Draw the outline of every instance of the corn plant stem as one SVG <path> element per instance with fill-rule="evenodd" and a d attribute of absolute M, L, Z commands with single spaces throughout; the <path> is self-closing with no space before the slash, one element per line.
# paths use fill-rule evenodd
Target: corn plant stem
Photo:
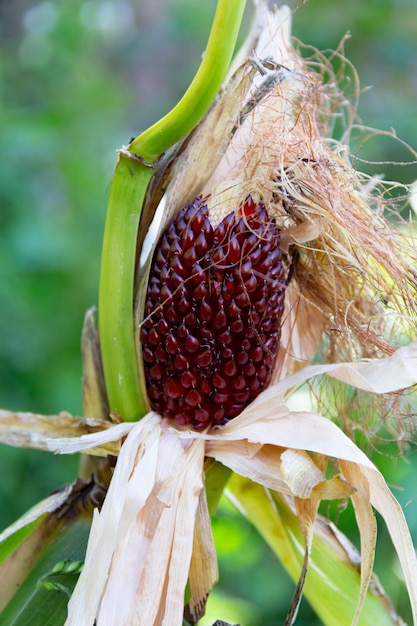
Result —
<path fill-rule="evenodd" d="M 136 238 L 141 208 L 148 183 L 153 173 L 153 169 L 132 155 L 120 152 L 110 191 L 103 243 L 99 300 L 99 333 L 105 381 L 110 411 L 119 415 L 123 420 L 132 421 L 139 419 L 146 413 L 146 406 L 140 390 L 139 377 L 134 338 L 133 291 L 136 251 Z"/>
<path fill-rule="evenodd" d="M 147 161 L 152 162 L 193 128 L 200 120 L 217 94 L 229 68 L 236 42 L 245 6 L 247 0 L 219 0 L 217 6 L 208 42 L 200 67 L 185 94 L 175 107 L 164 117 L 148 129 L 132 142 L 129 147 L 130 151 L 138 155 Z"/>
<path fill-rule="evenodd" d="M 146 404 L 141 391 L 134 337 L 133 297 L 137 234 L 141 210 L 147 187 L 153 173 L 153 165 L 163 153 L 192 129 L 202 117 L 216 95 L 229 68 L 241 21 L 246 0 L 219 0 L 204 58 L 196 75 L 182 99 L 167 115 L 137 138 L 125 149 L 120 151 L 110 191 L 103 244 L 99 293 L 99 329 L 101 350 L 105 380 L 110 410 L 117 413 L 123 420 L 132 421 L 140 419 L 146 413 Z"/>

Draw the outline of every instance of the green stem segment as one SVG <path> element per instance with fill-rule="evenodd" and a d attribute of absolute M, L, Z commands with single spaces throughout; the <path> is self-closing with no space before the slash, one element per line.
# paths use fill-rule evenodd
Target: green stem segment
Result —
<path fill-rule="evenodd" d="M 141 394 L 134 338 L 133 292 L 136 255 L 136 235 L 138 228 L 141 208 L 148 184 L 154 171 L 131 154 L 120 152 L 110 191 L 103 243 L 99 300 L 99 321 L 100 341 L 104 373 L 110 409 L 127 421 L 139 420 L 146 412 L 145 401 Z"/>
<path fill-rule="evenodd" d="M 245 6 L 246 0 L 219 0 L 213 22 L 206 50 L 200 66 L 192 82 L 183 97 L 169 113 L 143 133 L 130 144 L 129 149 L 147 161 L 152 162 L 171 146 L 178 141 L 198 123 L 209 107 L 217 94 L 229 68 L 236 42 Z"/>
<path fill-rule="evenodd" d="M 111 411 L 116 412 L 123 420 L 132 421 L 140 419 L 146 413 L 146 404 L 141 391 L 134 337 L 134 277 L 136 258 L 136 243 L 141 210 L 147 187 L 153 173 L 153 163 L 169 148 L 189 132 L 201 119 L 216 95 L 228 71 L 240 25 L 246 0 L 219 0 L 204 58 L 196 75 L 182 99 L 167 115 L 132 142 L 127 150 L 120 150 L 110 192 L 103 244 L 99 296 L 99 326 L 101 350 L 107 393 Z"/>

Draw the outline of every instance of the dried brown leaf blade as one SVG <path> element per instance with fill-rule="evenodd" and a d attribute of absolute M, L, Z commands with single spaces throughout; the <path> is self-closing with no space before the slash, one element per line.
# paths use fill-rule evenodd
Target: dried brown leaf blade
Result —
<path fill-rule="evenodd" d="M 27 412 L 16 412 L 5 410 L 0 410 L 0 442 L 15 447 L 24 447 L 41 450 L 49 450 L 48 442 L 51 438 L 55 442 L 61 438 L 66 441 L 73 437 L 104 432 L 112 426 L 110 421 L 86 417 L 74 417 L 66 412 L 62 412 L 57 415 L 44 415 Z M 104 450 L 99 443 L 99 447 L 90 452 L 102 456 L 117 453 L 113 444 Z"/>
<path fill-rule="evenodd" d="M 377 529 L 376 522 L 370 499 L 370 493 L 368 481 L 361 470 L 360 466 L 347 462 L 341 461 L 340 464 L 345 477 L 353 485 L 361 485 L 351 497 L 355 512 L 357 523 L 360 531 L 361 553 L 361 586 L 357 609 L 354 618 L 352 622 L 352 626 L 356 626 L 358 622 L 363 602 L 372 577 L 377 535 Z"/>
<path fill-rule="evenodd" d="M 307 574 L 314 535 L 314 527 L 318 509 L 321 500 L 317 498 L 309 499 L 304 499 L 295 497 L 294 501 L 298 519 L 305 542 L 304 555 L 301 572 L 293 596 L 290 607 L 288 611 L 284 626 L 292 626 L 295 622 L 300 604 Z"/>

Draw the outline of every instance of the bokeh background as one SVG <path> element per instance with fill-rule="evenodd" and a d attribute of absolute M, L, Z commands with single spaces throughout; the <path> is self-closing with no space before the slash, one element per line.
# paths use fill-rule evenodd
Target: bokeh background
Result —
<path fill-rule="evenodd" d="M 215 0 L 44 0 L 16 0 L 0 4 L 0 408 L 52 414 L 64 409 L 76 415 L 81 413 L 81 371 L 79 341 L 84 312 L 96 303 L 101 243 L 107 197 L 117 149 L 169 110 L 182 95 L 200 62 L 215 7 Z M 293 33 L 299 39 L 320 49 L 334 49 L 348 31 L 351 35 L 344 48 L 357 70 L 364 89 L 358 112 L 364 124 L 387 131 L 394 129 L 398 136 L 417 150 L 417 5 L 414 0 L 311 0 L 302 6 L 294 0 L 288 3 L 294 11 Z M 213 523 L 220 556 L 221 583 L 210 604 L 209 625 L 217 618 L 252 626 L 268 626 L 282 623 L 294 586 L 261 539 L 230 506 L 225 503 Z M 62 458 L 27 450 L 17 450 L 0 445 L 0 531 L 53 489 L 75 478 L 78 458 Z M 366 160 L 380 162 L 363 169 L 408 184 L 417 178 L 417 164 L 394 165 L 415 158 L 400 142 L 384 137 L 351 148 Z M 398 459 L 375 454 L 375 462 L 381 467 L 405 509 L 413 534 L 417 541 L 416 461 L 413 455 Z M 397 565 L 382 526 L 376 569 L 406 620 L 411 618 Z M 339 525 L 355 540 L 352 511 L 348 508 L 339 518 Z M 297 624 L 320 624 L 304 601 Z"/>

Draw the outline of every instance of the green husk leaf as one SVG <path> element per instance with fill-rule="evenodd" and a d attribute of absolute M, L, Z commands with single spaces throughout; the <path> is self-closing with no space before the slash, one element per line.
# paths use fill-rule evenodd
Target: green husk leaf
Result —
<path fill-rule="evenodd" d="M 139 420 L 146 412 L 146 402 L 140 382 L 135 347 L 133 339 L 134 328 L 133 315 L 133 292 L 136 252 L 136 240 L 141 208 L 148 184 L 153 172 L 152 169 L 126 151 L 120 151 L 110 191 L 103 245 L 99 295 L 99 331 L 103 366 L 110 411 L 117 414 L 125 421 Z"/>

